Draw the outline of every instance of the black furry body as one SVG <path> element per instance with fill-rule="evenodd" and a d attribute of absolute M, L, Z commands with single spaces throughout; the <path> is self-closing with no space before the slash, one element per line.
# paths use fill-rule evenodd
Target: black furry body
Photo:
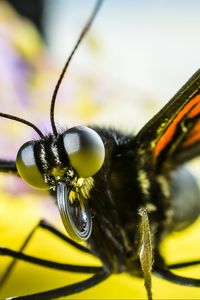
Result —
<path fill-rule="evenodd" d="M 138 152 L 138 146 L 135 142 L 135 136 L 127 136 L 115 130 L 94 128 L 96 132 L 100 135 L 104 143 L 106 151 L 106 156 L 104 164 L 102 168 L 94 177 L 95 184 L 90 194 L 89 204 L 93 215 L 93 229 L 92 234 L 88 242 L 90 248 L 93 253 L 100 258 L 106 268 L 111 272 L 128 272 L 134 275 L 142 276 L 142 272 L 140 267 L 138 243 L 138 208 L 150 204 L 156 209 L 149 213 L 150 224 L 152 229 L 152 236 L 154 252 L 159 252 L 159 246 L 163 236 L 168 232 L 167 224 L 173 220 L 168 218 L 168 212 L 171 208 L 170 197 L 166 197 L 163 192 L 161 186 L 157 180 L 157 172 L 151 168 L 151 163 L 142 166 L 144 159 Z M 148 195 L 143 192 L 138 174 L 141 170 L 143 168 L 148 177 L 149 187 Z"/>

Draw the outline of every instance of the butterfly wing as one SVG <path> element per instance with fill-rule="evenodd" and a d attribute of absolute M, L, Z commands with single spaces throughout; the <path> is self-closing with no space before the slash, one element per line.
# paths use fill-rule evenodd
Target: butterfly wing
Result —
<path fill-rule="evenodd" d="M 174 167 L 179 164 L 181 164 L 199 155 L 200 153 L 200 68 L 169 102 L 165 105 L 161 111 L 150 120 L 141 130 L 136 137 L 136 143 L 141 154 L 144 153 L 147 159 L 151 159 L 154 164 L 158 167 L 166 165 L 169 167 Z"/>

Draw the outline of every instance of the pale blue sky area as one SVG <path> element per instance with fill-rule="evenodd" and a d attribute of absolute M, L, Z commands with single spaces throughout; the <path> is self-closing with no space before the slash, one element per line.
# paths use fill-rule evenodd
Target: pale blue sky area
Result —
<path fill-rule="evenodd" d="M 196 0 L 190 0 L 161 1 L 157 0 L 151 1 L 145 0 L 141 1 L 131 0 L 106 0 L 100 12 L 93 25 L 91 32 L 96 35 L 99 42 L 102 46 L 103 54 L 99 62 L 96 62 L 94 68 L 98 70 L 99 74 L 105 74 L 128 85 L 140 91 L 145 91 L 151 97 L 157 99 L 169 99 L 182 85 L 200 66 L 200 1 Z M 47 4 L 50 9 L 48 20 L 50 21 L 47 26 L 50 45 L 56 59 L 62 63 L 66 57 L 67 49 L 69 50 L 72 46 L 77 37 L 95 2 L 92 0 L 78 0 L 74 1 L 58 0 L 47 0 Z M 77 60 L 91 66 L 94 62 L 82 51 L 77 56 Z M 83 58 L 80 57 L 82 52 Z"/>

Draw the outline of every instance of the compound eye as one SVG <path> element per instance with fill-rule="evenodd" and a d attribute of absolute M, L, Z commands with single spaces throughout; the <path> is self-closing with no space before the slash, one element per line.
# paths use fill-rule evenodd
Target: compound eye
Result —
<path fill-rule="evenodd" d="M 16 162 L 16 166 L 19 174 L 22 179 L 27 183 L 32 186 L 36 188 L 44 190 L 47 190 L 51 187 L 49 185 L 45 183 L 44 179 L 39 170 L 36 163 L 34 153 L 34 144 L 31 140 L 22 145 L 17 154 Z"/>
<path fill-rule="evenodd" d="M 89 177 L 93 175 L 99 171 L 104 161 L 105 155 L 105 150 L 104 145 L 99 135 L 92 129 L 85 126 L 75 126 L 66 131 L 63 137 L 64 147 L 69 159 L 72 166 L 76 171 L 80 177 Z"/>

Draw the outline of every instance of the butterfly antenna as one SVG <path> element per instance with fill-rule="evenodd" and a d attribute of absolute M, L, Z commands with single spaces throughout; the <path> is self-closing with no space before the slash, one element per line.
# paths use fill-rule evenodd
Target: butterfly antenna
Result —
<path fill-rule="evenodd" d="M 30 127 L 36 131 L 38 135 L 42 138 L 44 138 L 44 137 L 43 133 L 39 130 L 39 128 L 34 125 L 34 124 L 24 119 L 20 118 L 16 116 L 3 113 L 0 112 L 0 117 L 10 119 L 24 124 Z"/>
<path fill-rule="evenodd" d="M 95 6 L 90 17 L 89 18 L 82 31 L 72 51 L 66 62 L 58 80 L 54 90 L 51 102 L 50 113 L 50 120 L 52 128 L 54 134 L 57 135 L 57 129 L 55 123 L 54 115 L 55 109 L 55 104 L 58 92 L 60 86 L 64 76 L 66 72 L 70 62 L 78 47 L 81 42 L 88 31 L 94 20 L 103 2 L 103 0 L 98 0 L 100 1 L 97 1 Z"/>

